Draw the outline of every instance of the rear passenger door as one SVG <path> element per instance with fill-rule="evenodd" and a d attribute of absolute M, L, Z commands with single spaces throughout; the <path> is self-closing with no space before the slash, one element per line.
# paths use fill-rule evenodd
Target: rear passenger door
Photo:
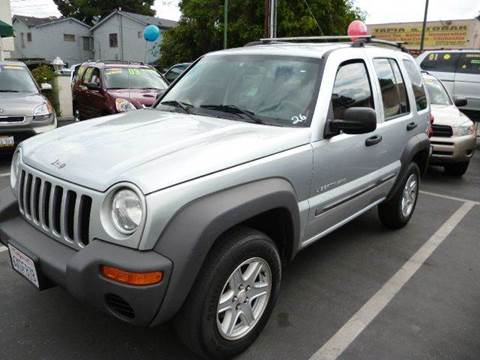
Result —
<path fill-rule="evenodd" d="M 457 98 L 466 98 L 468 103 L 464 108 L 471 110 L 476 110 L 480 111 L 480 52 L 473 52 L 469 53 L 461 53 L 458 63 L 455 79 L 454 92 L 450 92 Z"/>
<path fill-rule="evenodd" d="M 401 63 L 396 59 L 392 57 L 374 57 L 371 63 L 375 76 L 375 85 L 381 91 L 377 92 L 381 95 L 380 104 L 380 117 L 377 129 L 377 134 L 383 138 L 381 146 L 377 149 L 382 154 L 379 156 L 380 168 L 389 169 L 388 176 L 393 176 L 399 173 L 401 166 L 400 160 L 403 152 L 409 139 L 416 134 L 423 125 L 418 122 L 411 107 L 405 79 L 406 77 L 402 72 L 401 67 Z"/>

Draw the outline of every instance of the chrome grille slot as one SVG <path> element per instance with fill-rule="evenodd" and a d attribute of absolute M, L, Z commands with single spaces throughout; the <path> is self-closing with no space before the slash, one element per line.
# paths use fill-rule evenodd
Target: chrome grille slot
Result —
<path fill-rule="evenodd" d="M 82 190 L 61 182 L 51 177 L 47 178 L 35 171 L 30 171 L 24 167 L 21 172 L 19 182 L 18 191 L 18 196 L 19 210 L 27 221 L 49 235 L 57 240 L 64 242 L 73 247 L 79 249 L 89 244 L 90 230 L 89 232 L 92 203 L 92 197 L 86 194 L 82 193 Z"/>

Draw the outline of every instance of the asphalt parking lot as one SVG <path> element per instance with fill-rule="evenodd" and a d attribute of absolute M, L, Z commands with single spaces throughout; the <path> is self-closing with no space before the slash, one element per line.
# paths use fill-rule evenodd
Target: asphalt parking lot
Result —
<path fill-rule="evenodd" d="M 389 231 L 381 226 L 375 211 L 371 211 L 303 251 L 285 270 L 280 298 L 272 317 L 259 339 L 240 359 L 432 359 L 480 359 L 480 191 L 480 153 L 476 154 L 466 175 L 460 179 L 446 176 L 440 168 L 431 168 L 425 177 L 416 211 L 409 225 L 400 231 Z M 0 359 L 196 359 L 178 341 L 169 325 L 153 329 L 131 327 L 79 303 L 60 288 L 39 292 L 10 269 L 8 253 L 0 250 Z M 0 160 L 0 189 L 8 187 L 9 158 Z"/>

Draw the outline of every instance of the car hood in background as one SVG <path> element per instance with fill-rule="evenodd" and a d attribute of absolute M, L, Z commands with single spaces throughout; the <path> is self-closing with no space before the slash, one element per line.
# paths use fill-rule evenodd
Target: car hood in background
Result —
<path fill-rule="evenodd" d="M 145 107 L 151 107 L 156 100 L 159 94 L 163 94 L 166 90 L 156 89 L 107 89 L 108 93 L 115 98 L 123 98 L 129 101 L 138 109 Z"/>
<path fill-rule="evenodd" d="M 439 105 L 431 104 L 432 115 L 434 116 L 434 124 L 440 125 L 457 126 L 469 120 L 469 118 L 460 111 L 456 106 L 452 105 Z"/>
<path fill-rule="evenodd" d="M 24 162 L 33 167 L 54 176 L 76 184 L 100 191 L 105 191 L 113 184 L 124 181 L 136 184 L 145 194 L 257 159 L 300 146 L 308 143 L 310 139 L 310 128 L 283 128 L 201 116 L 151 110 L 139 110 L 100 118 L 63 127 L 51 132 L 37 136 L 23 143 Z"/>
<path fill-rule="evenodd" d="M 35 107 L 45 102 L 45 98 L 41 94 L 23 93 L 14 93 L 0 92 L 0 108 L 4 110 L 0 114 L 0 116 L 16 115 L 25 116 L 33 116 L 33 111 Z"/>

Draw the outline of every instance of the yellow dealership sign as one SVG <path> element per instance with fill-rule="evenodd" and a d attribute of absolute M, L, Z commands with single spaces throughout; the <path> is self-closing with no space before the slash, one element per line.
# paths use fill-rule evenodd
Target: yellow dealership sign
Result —
<path fill-rule="evenodd" d="M 478 36 L 478 20 L 464 20 L 460 21 L 432 22 L 427 24 L 425 39 L 425 49 L 446 48 L 458 48 L 475 47 L 471 43 L 475 41 Z M 370 34 L 380 39 L 405 42 L 407 43 L 407 47 L 413 49 L 418 49 L 420 45 L 422 28 L 422 23 L 399 23 L 397 24 L 388 24 L 368 25 Z"/>

